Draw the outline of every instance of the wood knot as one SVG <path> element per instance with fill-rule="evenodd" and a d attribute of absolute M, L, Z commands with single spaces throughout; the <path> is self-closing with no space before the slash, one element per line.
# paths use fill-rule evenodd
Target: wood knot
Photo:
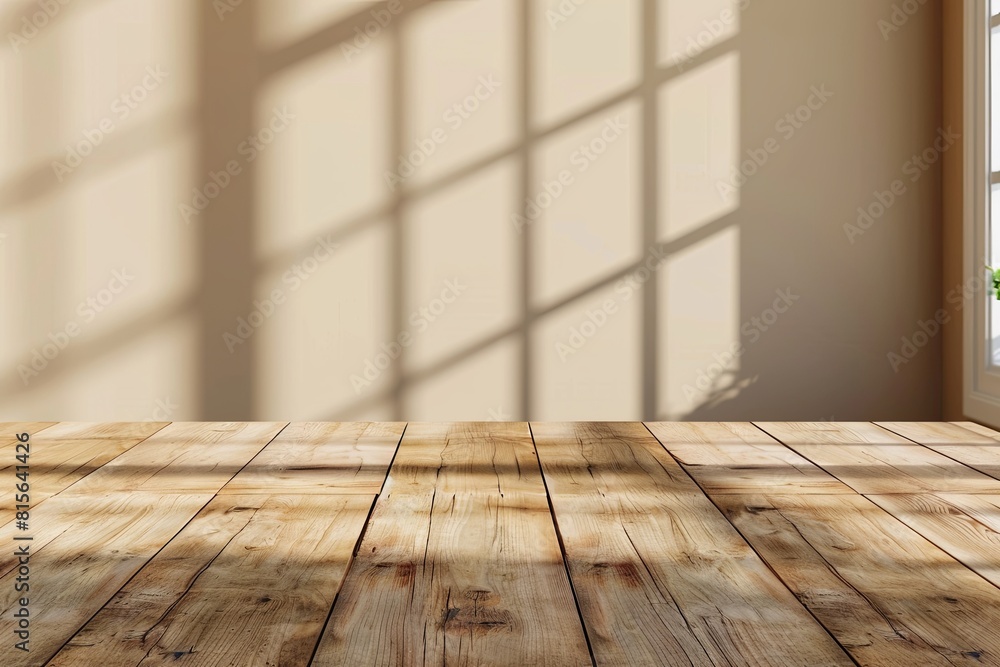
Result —
<path fill-rule="evenodd" d="M 599 562 L 594 564 L 591 568 L 601 574 L 611 574 L 627 586 L 633 588 L 642 586 L 642 577 L 639 570 L 635 564 L 627 561 L 613 563 Z"/>

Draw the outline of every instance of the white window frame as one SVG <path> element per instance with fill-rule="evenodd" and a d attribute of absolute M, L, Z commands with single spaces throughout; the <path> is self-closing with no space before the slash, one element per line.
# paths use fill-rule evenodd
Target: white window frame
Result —
<path fill-rule="evenodd" d="M 989 281 L 984 267 L 989 263 L 990 233 L 991 145 L 989 105 L 990 85 L 990 64 L 988 47 L 991 27 L 990 0 L 965 0 L 964 7 L 964 148 L 963 201 L 964 223 L 964 274 L 966 286 L 975 286 L 971 305 L 964 310 L 964 339 L 963 408 L 967 417 L 995 426 L 1000 426 L 1000 367 L 991 362 Z"/>

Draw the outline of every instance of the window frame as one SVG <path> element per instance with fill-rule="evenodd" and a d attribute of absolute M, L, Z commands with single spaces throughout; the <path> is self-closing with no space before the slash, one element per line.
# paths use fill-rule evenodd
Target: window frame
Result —
<path fill-rule="evenodd" d="M 992 172 L 990 113 L 990 39 L 992 27 L 1000 25 L 1000 17 L 991 17 L 991 0 L 965 0 L 963 36 L 964 144 L 963 206 L 964 228 L 964 287 L 969 288 L 964 296 L 973 298 L 971 306 L 964 309 L 964 338 L 963 409 L 967 417 L 1000 427 L 1000 366 L 992 363 L 989 287 L 985 266 L 989 263 L 991 220 L 991 190 L 994 184 L 1000 185 L 1000 171 Z"/>

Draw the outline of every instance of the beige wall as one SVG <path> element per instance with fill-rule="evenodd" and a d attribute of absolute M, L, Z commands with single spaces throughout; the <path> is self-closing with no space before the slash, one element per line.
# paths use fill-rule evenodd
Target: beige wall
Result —
<path fill-rule="evenodd" d="M 937 335 L 895 371 L 888 359 L 940 306 L 941 160 L 915 173 L 906 161 L 932 145 L 941 123 L 941 5 L 930 0 L 894 17 L 894 0 L 466 0 L 375 3 L 320 0 L 73 0 L 33 32 L 23 22 L 41 9 L 35 2 L 1 4 L 0 90 L 0 418 L 119 419 L 636 419 L 932 419 L 940 417 L 941 341 Z M 844 229 L 899 179 L 895 201 L 866 229 Z M 415 167 L 400 171 L 399 156 L 412 154 Z M 239 329 L 240 317 L 260 326 Z"/>
<path fill-rule="evenodd" d="M 964 282 L 963 253 L 963 144 L 958 144 L 944 156 L 942 162 L 943 214 L 942 253 L 943 299 L 953 292 L 956 286 Z M 947 1 L 942 5 L 943 77 L 943 123 L 954 127 L 956 131 L 962 132 L 964 118 L 963 95 L 963 2 Z M 963 319 L 957 316 L 942 331 L 942 418 L 950 420 L 964 420 L 963 401 Z"/>

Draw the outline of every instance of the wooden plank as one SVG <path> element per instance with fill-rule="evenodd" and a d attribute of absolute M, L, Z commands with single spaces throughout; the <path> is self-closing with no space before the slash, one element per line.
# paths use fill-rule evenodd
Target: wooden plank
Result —
<path fill-rule="evenodd" d="M 1000 550 L 1000 495 L 974 494 L 894 494 L 868 496 L 871 500 L 971 569 L 996 585 L 1000 587 L 1000 559 L 996 558 Z"/>
<path fill-rule="evenodd" d="M 43 431 L 56 426 L 59 422 L 7 422 L 0 424 L 0 474 L 4 474 L 21 464 L 15 458 L 18 451 L 17 446 L 19 442 L 17 436 L 24 433 L 28 433 L 32 446 L 34 446 L 34 438 Z"/>
<path fill-rule="evenodd" d="M 1000 440 L 1000 432 L 974 422 L 968 421 L 958 421 L 954 422 L 948 422 L 978 434 Z"/>
<path fill-rule="evenodd" d="M 542 494 L 506 493 L 437 493 L 427 494 L 404 493 L 380 496 L 355 562 L 341 592 L 314 661 L 313 665 L 530 665 L 591 665 L 591 661 L 545 498 Z"/>
<path fill-rule="evenodd" d="M 531 426 L 535 443 L 543 468 L 548 491 L 553 495 L 611 496 L 654 487 L 659 483 L 667 483 L 670 490 L 701 494 L 699 487 L 676 463 L 664 449 L 640 423 L 548 423 L 532 422 Z M 544 458 L 540 457 L 544 446 Z"/>
<path fill-rule="evenodd" d="M 999 590 L 863 497 L 843 495 L 829 496 L 799 494 L 744 496 L 720 495 L 715 498 L 728 517 L 799 598 L 862 665 L 1000 665 L 1000 594 Z"/>
<path fill-rule="evenodd" d="M 182 664 L 307 666 L 346 572 L 373 501 L 373 496 L 270 495 L 218 496 L 54 657 L 51 666 Z"/>
<path fill-rule="evenodd" d="M 292 423 L 264 448 L 220 493 L 266 493 L 303 494 L 356 493 L 375 496 L 380 491 L 406 423 L 339 422 L 335 423 Z"/>
<path fill-rule="evenodd" d="M 32 507 L 68 487 L 164 427 L 166 423 L 147 422 L 92 424 L 62 422 L 35 433 L 30 439 L 28 481 L 30 485 L 29 498 Z M 0 485 L 0 526 L 14 518 L 15 490 L 12 483 Z M 18 464 L 14 456 L 15 441 L 12 437 L 9 453 L 0 464 L 0 479 L 14 479 L 14 466 Z"/>
<path fill-rule="evenodd" d="M 8 441 L 12 442 L 17 434 L 26 432 L 33 435 L 58 423 L 58 422 L 20 421 L 16 422 L 0 422 L 0 441 L 4 447 L 8 446 Z"/>
<path fill-rule="evenodd" d="M 138 444 L 67 489 L 61 495 L 85 496 L 120 490 L 130 490 L 163 493 L 216 493 L 278 434 L 285 424 L 276 422 L 220 423 L 175 422 Z"/>
<path fill-rule="evenodd" d="M 496 665 L 591 665 L 590 657 L 565 570 L 527 424 L 410 424 L 406 430 L 354 564 L 340 593 L 313 665 L 483 664 Z"/>
<path fill-rule="evenodd" d="M 596 659 L 600 665 L 659 664 L 754 664 L 757 660 L 776 665 L 851 665 L 852 661 L 768 568 L 663 448 L 640 423 L 581 423 L 573 424 L 531 423 L 536 446 L 550 494 L 571 575 Z"/>
<path fill-rule="evenodd" d="M 1000 492 L 1000 484 L 989 476 L 868 422 L 838 423 L 823 422 L 805 423 L 767 422 L 756 425 L 861 494 L 944 492 L 971 493 L 984 492 Z"/>
<path fill-rule="evenodd" d="M 955 424 L 927 422 L 876 422 L 882 427 L 934 450 L 996 479 L 1000 479 L 1000 442 L 989 436 L 971 431 Z M 1000 483 L 995 490 L 1000 494 Z"/>
<path fill-rule="evenodd" d="M 784 493 L 855 493 L 852 489 L 748 422 L 717 423 L 669 422 L 649 422 L 645 424 L 660 442 L 681 464 L 684 469 L 709 493 L 748 493 L 779 490 Z"/>
<path fill-rule="evenodd" d="M 647 552 L 642 539 L 649 531 L 626 519 L 634 510 L 619 498 L 609 499 L 596 495 L 591 499 L 581 494 L 559 498 L 556 513 L 572 581 L 598 665 L 644 665 L 713 664 L 698 638 L 688 627 L 684 616 L 667 591 L 661 591 L 657 579 L 656 558 Z M 679 494 L 686 498 L 694 498 L 693 494 Z M 651 568 L 647 569 L 646 559 L 651 560 Z"/>
<path fill-rule="evenodd" d="M 0 652 L 0 663 L 6 667 L 37 666 L 45 662 L 211 499 L 211 495 L 163 494 L 128 492 L 88 497 L 84 504 L 79 497 L 54 496 L 32 511 L 34 541 L 30 542 L 28 591 L 15 591 L 15 580 L 21 575 L 15 549 L 25 543 L 14 541 L 15 534 L 23 536 L 11 522 L 0 528 L 0 542 L 10 547 L 0 554 L 0 632 L 5 639 Z M 30 616 L 30 653 L 14 649 L 15 614 L 21 597 L 27 597 Z"/>
<path fill-rule="evenodd" d="M 440 493 L 484 492 L 505 494 L 517 491 L 525 493 L 544 493 L 544 487 L 528 425 L 524 422 L 461 422 L 457 423 L 409 423 L 384 488 L 384 493 L 428 493 L 436 490 Z"/>
<path fill-rule="evenodd" d="M 19 441 L 18 436 L 25 433 L 32 437 L 44 430 L 57 424 L 57 422 L 1 422 L 0 427 L 0 475 L 6 474 L 20 464 L 16 459 Z"/>

